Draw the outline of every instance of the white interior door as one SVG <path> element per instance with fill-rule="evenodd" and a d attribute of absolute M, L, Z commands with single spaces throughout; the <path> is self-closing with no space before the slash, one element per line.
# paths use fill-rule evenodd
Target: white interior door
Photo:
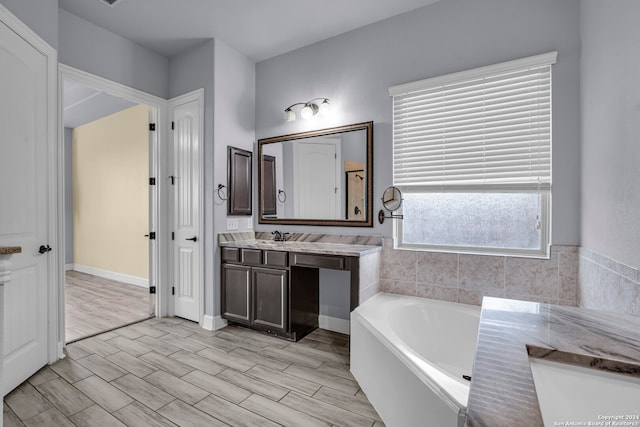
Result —
<path fill-rule="evenodd" d="M 203 272 L 202 251 L 202 172 L 201 145 L 203 132 L 202 127 L 202 103 L 201 98 L 191 96 L 184 100 L 171 100 L 174 128 L 173 145 L 173 164 L 174 168 L 173 179 L 173 273 L 174 315 L 200 323 L 202 316 Z"/>
<path fill-rule="evenodd" d="M 4 318 L 4 365 L 1 395 L 6 394 L 47 363 L 48 345 L 47 340 L 49 281 L 55 282 L 49 275 L 49 263 L 56 262 L 49 252 L 39 253 L 39 247 L 50 245 L 48 182 L 48 139 L 48 72 L 47 57 L 0 21 L 0 68 L 2 75 L 0 84 L 0 245 L 22 246 L 22 253 L 13 256 L 11 260 L 13 265 L 11 281 L 5 285 L 5 302 L 2 314 Z"/>
<path fill-rule="evenodd" d="M 323 139 L 310 142 L 297 142 L 293 144 L 294 172 L 294 218 L 341 219 L 340 209 L 341 205 L 340 170 L 340 140 L 336 139 L 322 138 Z"/>

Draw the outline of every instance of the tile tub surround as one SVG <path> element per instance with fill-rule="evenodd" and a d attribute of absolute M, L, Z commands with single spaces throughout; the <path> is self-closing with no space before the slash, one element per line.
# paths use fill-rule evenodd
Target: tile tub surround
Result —
<path fill-rule="evenodd" d="M 552 246 L 550 260 L 501 256 L 473 255 L 393 249 L 393 238 L 385 238 L 381 258 L 380 281 L 380 290 L 384 292 L 423 297 L 475 305 L 481 305 L 483 296 L 512 298 L 522 300 L 572 306 L 577 306 L 578 250 L 577 246 Z"/>
<path fill-rule="evenodd" d="M 529 356 L 592 368 L 637 375 L 640 364 L 640 319 L 633 316 L 572 307 L 494 298 L 484 298 L 483 304 L 465 425 L 469 427 L 513 425 L 544 426 L 529 364 Z"/>
<path fill-rule="evenodd" d="M 580 248 L 579 255 L 579 296 L 578 300 L 581 307 L 616 312 L 620 312 L 640 317 L 640 271 L 594 252 L 584 248 Z"/>

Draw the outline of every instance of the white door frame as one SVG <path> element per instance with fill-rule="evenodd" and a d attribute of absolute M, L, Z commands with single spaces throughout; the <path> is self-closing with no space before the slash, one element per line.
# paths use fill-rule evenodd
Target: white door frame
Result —
<path fill-rule="evenodd" d="M 48 196 L 47 212 L 48 216 L 48 240 L 53 248 L 60 248 L 59 230 L 60 220 L 58 214 L 60 205 L 56 196 L 59 190 L 58 180 L 59 170 L 58 171 L 59 161 L 56 145 L 58 136 L 58 121 L 56 117 L 57 81 L 56 75 L 57 65 L 57 51 L 46 42 L 0 3 L 0 21 L 40 52 L 46 58 L 47 64 L 47 126 L 48 168 L 47 172 L 48 184 L 47 192 Z M 59 339 L 57 324 L 59 320 L 59 315 L 57 302 L 59 297 L 59 290 L 54 286 L 48 286 L 49 290 L 47 308 L 48 331 L 47 356 L 49 363 L 54 362 L 62 354 L 61 349 L 58 345 Z M 55 283 L 55 278 L 60 277 L 61 272 L 60 265 L 60 260 L 64 261 L 64 250 L 60 249 L 57 253 L 51 254 L 54 261 L 48 263 L 48 275 L 50 283 Z"/>
<path fill-rule="evenodd" d="M 156 286 L 155 307 L 158 318 L 167 315 L 169 289 L 160 285 L 167 282 L 168 274 L 167 263 L 161 261 L 168 259 L 168 219 L 167 178 L 167 154 L 167 101 L 158 97 L 63 64 L 59 64 L 58 83 L 58 141 L 58 200 L 64 201 L 64 164 L 63 81 L 67 79 L 138 104 L 144 104 L 150 107 L 155 117 L 156 131 L 152 133 L 149 154 L 149 176 L 156 178 L 155 191 L 151 191 L 151 198 L 149 231 L 156 231 L 156 240 L 151 242 L 149 255 L 151 268 L 149 286 Z M 64 291 L 65 282 L 64 267 L 65 241 L 61 238 L 59 247 L 61 248 L 57 259 L 59 267 L 57 309 L 60 313 L 56 335 L 58 339 L 59 356 L 63 356 L 62 350 L 65 344 Z M 65 236 L 64 215 L 64 203 L 60 202 L 58 208 L 58 236 Z"/>
<path fill-rule="evenodd" d="M 198 225 L 200 234 L 199 239 L 200 244 L 199 257 L 199 281 L 198 288 L 200 305 L 199 306 L 198 322 L 201 327 L 205 327 L 204 322 L 204 248 L 205 235 L 204 230 L 204 154 L 205 147 L 204 138 L 204 89 L 201 88 L 185 94 L 172 98 L 168 100 L 169 121 L 173 120 L 173 111 L 175 106 L 190 102 L 197 101 L 199 105 L 199 127 L 200 145 L 198 151 L 198 158 L 199 174 L 198 178 L 199 184 L 198 198 L 199 214 L 199 221 Z M 169 250 L 169 264 L 170 272 L 169 278 L 173 278 L 174 266 L 176 261 L 173 256 L 173 250 Z M 174 218 L 174 208 L 172 205 L 169 209 L 170 215 L 169 226 L 173 228 Z M 169 163 L 172 171 L 174 159 L 172 148 L 168 152 L 170 158 Z M 168 315 L 172 316 L 175 314 L 173 300 L 168 308 Z M 167 145 L 173 146 L 173 135 L 170 135 L 168 139 L 172 143 Z M 167 292 L 169 289 L 170 284 L 167 284 Z M 170 200 L 175 203 L 171 195 Z"/>

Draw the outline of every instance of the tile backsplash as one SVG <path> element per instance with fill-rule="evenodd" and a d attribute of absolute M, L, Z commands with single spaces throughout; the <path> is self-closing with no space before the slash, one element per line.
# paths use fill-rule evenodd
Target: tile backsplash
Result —
<path fill-rule="evenodd" d="M 483 296 L 501 297 L 556 304 L 576 306 L 578 299 L 578 246 L 552 246 L 550 259 L 536 259 L 516 257 L 454 254 L 393 249 L 393 238 L 385 238 L 381 260 L 380 279 L 380 287 L 383 292 L 403 294 L 477 305 L 481 305 Z"/>
<path fill-rule="evenodd" d="M 621 312 L 632 315 L 640 316 L 640 271 L 584 248 L 579 249 L 579 302 L 581 307 L 607 311 Z"/>

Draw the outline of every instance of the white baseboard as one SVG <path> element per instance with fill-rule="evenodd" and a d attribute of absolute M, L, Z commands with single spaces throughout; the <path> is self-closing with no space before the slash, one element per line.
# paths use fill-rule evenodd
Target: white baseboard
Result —
<path fill-rule="evenodd" d="M 202 328 L 209 331 L 213 331 L 213 316 L 208 315 L 204 315 L 203 317 Z"/>
<path fill-rule="evenodd" d="M 318 315 L 319 328 L 331 331 L 349 335 L 350 333 L 350 321 L 346 319 L 337 318 L 329 316 L 323 315 Z"/>
<path fill-rule="evenodd" d="M 65 271 L 75 270 L 74 269 L 74 264 L 72 263 L 70 264 L 65 264 Z"/>
<path fill-rule="evenodd" d="M 205 315 L 203 318 L 203 323 L 202 328 L 211 331 L 217 330 L 223 328 L 227 326 L 228 322 L 219 316 L 215 316 Z"/>
<path fill-rule="evenodd" d="M 109 271 L 87 266 L 76 264 L 72 264 L 74 271 L 80 272 L 121 282 L 137 286 L 144 287 L 149 287 L 149 283 L 148 279 L 138 277 Z"/>
<path fill-rule="evenodd" d="M 213 330 L 216 330 L 221 329 L 227 326 L 228 324 L 227 320 L 224 319 L 220 316 L 215 316 L 213 319 Z"/>

